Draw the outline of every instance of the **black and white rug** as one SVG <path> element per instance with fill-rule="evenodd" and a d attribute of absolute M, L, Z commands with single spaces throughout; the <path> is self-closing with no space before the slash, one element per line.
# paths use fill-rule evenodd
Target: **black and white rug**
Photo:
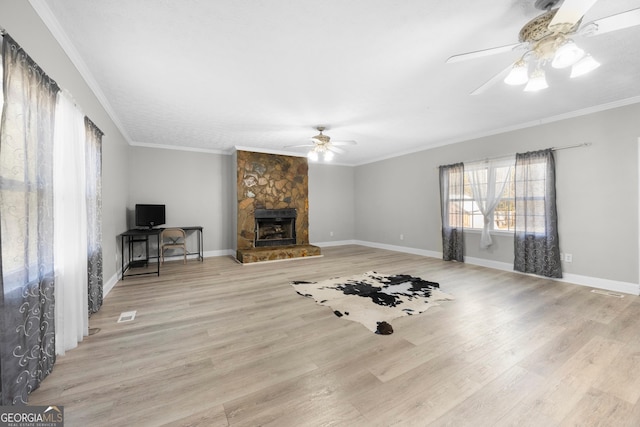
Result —
<path fill-rule="evenodd" d="M 371 271 L 357 276 L 334 278 L 320 282 L 295 281 L 291 283 L 294 288 L 300 295 L 314 299 L 318 304 L 330 307 L 338 317 L 362 323 L 366 327 L 375 333 L 378 328 L 378 323 L 390 321 L 403 316 L 419 314 L 434 306 L 438 305 L 436 301 L 453 300 L 452 296 L 440 291 L 438 283 L 427 281 L 418 277 L 403 274 L 391 275 L 385 275 Z"/>

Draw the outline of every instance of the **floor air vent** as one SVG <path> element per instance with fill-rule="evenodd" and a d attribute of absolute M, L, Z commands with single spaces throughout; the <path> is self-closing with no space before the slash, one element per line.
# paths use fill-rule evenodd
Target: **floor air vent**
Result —
<path fill-rule="evenodd" d="M 133 321 L 135 318 L 137 312 L 135 311 L 131 311 L 127 312 L 122 312 L 117 322 L 120 323 Z"/>
<path fill-rule="evenodd" d="M 599 290 L 595 289 L 590 291 L 593 293 L 599 294 L 603 295 L 610 296 L 618 298 L 624 298 L 624 295 L 617 293 L 609 291 L 603 290 Z"/>

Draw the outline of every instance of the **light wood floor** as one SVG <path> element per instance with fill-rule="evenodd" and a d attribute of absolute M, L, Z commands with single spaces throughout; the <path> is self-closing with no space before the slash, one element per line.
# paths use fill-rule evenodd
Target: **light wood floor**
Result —
<path fill-rule="evenodd" d="M 101 311 L 91 318 L 91 327 L 102 329 L 58 360 L 53 372 L 30 397 L 30 405 L 65 405 L 66 426 L 156 426 L 160 425 L 245 426 L 390 426 L 640 426 L 640 298 L 627 295 L 623 299 L 591 293 L 589 288 L 501 271 L 359 246 L 323 248 L 324 257 L 244 266 L 227 257 L 165 264 L 160 277 L 127 278 L 111 291 Z M 336 317 L 330 310 L 294 293 L 290 280 L 316 280 L 362 273 L 371 270 L 383 273 L 407 273 L 440 283 L 442 289 L 457 298 L 421 314 L 392 321 L 395 333 L 389 336 L 375 335 L 361 325 Z M 137 318 L 131 323 L 116 323 L 120 312 L 137 310 Z"/>

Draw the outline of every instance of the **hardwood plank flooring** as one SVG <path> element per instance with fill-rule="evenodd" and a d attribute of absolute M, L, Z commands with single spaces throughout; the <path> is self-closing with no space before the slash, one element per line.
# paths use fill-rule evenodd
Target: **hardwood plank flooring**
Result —
<path fill-rule="evenodd" d="M 102 309 L 90 318 L 90 326 L 101 330 L 58 359 L 52 373 L 30 397 L 30 405 L 64 405 L 67 426 L 426 426 L 640 426 L 640 297 L 628 295 L 618 298 L 592 293 L 588 287 L 425 257 L 352 245 L 323 249 L 323 257 L 242 266 L 229 257 L 206 258 L 204 262 L 167 262 L 159 276 L 130 277 L 119 283 L 105 299 Z M 404 273 L 439 282 L 442 290 L 455 296 L 423 314 L 393 320 L 394 335 L 376 336 L 360 324 L 336 317 L 331 310 L 297 294 L 289 283 L 294 280 L 320 280 L 369 272 Z M 137 310 L 135 321 L 117 324 L 120 312 Z"/>

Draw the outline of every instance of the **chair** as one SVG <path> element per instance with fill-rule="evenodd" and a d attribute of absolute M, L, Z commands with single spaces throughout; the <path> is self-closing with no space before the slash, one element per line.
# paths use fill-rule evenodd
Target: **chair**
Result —
<path fill-rule="evenodd" d="M 186 239 L 186 235 L 184 230 L 180 228 L 167 228 L 162 231 L 161 236 L 161 263 L 164 263 L 164 256 L 165 250 L 170 249 L 182 249 L 183 253 L 184 259 L 183 263 L 186 264 L 187 256 Z"/>

